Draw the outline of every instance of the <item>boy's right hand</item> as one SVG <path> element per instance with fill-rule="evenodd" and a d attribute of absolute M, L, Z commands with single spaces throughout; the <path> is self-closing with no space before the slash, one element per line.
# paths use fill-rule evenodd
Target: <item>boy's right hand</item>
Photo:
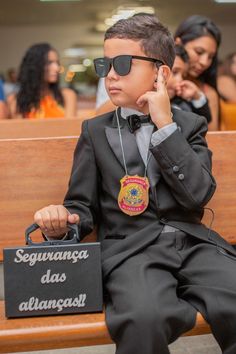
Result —
<path fill-rule="evenodd" d="M 49 237 L 56 238 L 60 238 L 64 236 L 68 231 L 67 223 L 74 223 L 78 224 L 80 219 L 78 214 L 70 214 L 68 210 L 62 205 L 51 205 L 41 209 L 36 212 L 34 216 L 34 220 L 39 226 L 44 234 Z"/>
<path fill-rule="evenodd" d="M 136 103 L 139 106 L 140 110 L 147 104 L 150 115 L 153 122 L 157 127 L 159 129 L 169 124 L 173 123 L 170 101 L 166 86 L 166 78 L 164 74 L 163 67 L 161 66 L 158 71 L 157 80 L 154 86 L 156 90 L 148 91 L 139 97 Z"/>
<path fill-rule="evenodd" d="M 188 101 L 194 100 L 198 100 L 201 96 L 202 91 L 199 88 L 194 82 L 188 80 L 184 80 L 179 83 L 175 86 L 177 96 L 178 96 Z"/>

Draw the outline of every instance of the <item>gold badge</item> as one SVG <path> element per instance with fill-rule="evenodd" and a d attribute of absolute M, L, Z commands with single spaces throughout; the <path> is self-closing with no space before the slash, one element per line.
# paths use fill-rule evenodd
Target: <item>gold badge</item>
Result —
<path fill-rule="evenodd" d="M 141 177 L 137 175 L 131 176 L 126 175 L 120 180 L 121 188 L 118 197 L 118 203 L 121 210 L 126 214 L 131 216 L 138 215 L 144 212 L 148 206 L 149 200 L 149 182 L 147 177 Z"/>

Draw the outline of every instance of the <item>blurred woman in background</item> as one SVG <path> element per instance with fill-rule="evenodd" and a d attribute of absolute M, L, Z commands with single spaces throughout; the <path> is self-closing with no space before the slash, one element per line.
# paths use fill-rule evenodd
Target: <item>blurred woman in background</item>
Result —
<path fill-rule="evenodd" d="M 77 97 L 74 91 L 68 88 L 59 88 L 59 76 L 60 66 L 58 54 L 54 48 L 49 43 L 40 43 L 32 46 L 28 49 L 21 63 L 18 78 L 19 86 L 19 90 L 17 94 L 9 95 L 7 100 L 8 102 L 11 118 L 63 118 L 75 118 L 77 111 Z"/>
<path fill-rule="evenodd" d="M 223 100 L 229 103 L 236 103 L 236 52 L 232 52 L 234 53 L 229 54 L 223 62 L 221 67 L 221 71 L 217 81 L 218 85 L 218 90 L 220 95 Z"/>
<path fill-rule="evenodd" d="M 198 15 L 193 15 L 183 21 L 178 27 L 174 36 L 177 44 L 182 44 L 188 53 L 189 59 L 188 79 L 193 81 L 203 91 L 207 98 L 211 112 L 212 121 L 209 125 L 209 130 L 219 130 L 219 99 L 216 82 L 217 78 L 217 60 L 218 51 L 221 41 L 221 34 L 219 29 L 212 21 L 212 20 L 206 17 Z"/>
<path fill-rule="evenodd" d="M 188 71 L 189 65 L 189 59 L 188 55 L 186 51 L 182 45 L 175 45 L 175 54 L 176 54 L 173 66 L 166 86 L 172 107 L 181 109 L 185 111 L 193 112 L 197 114 L 205 117 L 208 123 L 212 122 L 211 121 L 211 114 L 207 100 L 206 96 L 204 94 L 194 82 L 186 79 Z"/>
<path fill-rule="evenodd" d="M 0 119 L 3 119 L 8 118 L 9 113 L 8 110 L 7 106 L 4 100 L 5 100 L 5 97 L 3 87 L 3 83 L 1 79 L 0 80 Z"/>

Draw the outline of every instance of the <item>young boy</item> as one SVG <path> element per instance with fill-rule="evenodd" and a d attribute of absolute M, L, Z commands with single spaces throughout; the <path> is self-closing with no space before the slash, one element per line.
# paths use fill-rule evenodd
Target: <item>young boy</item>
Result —
<path fill-rule="evenodd" d="M 194 82 L 186 79 L 188 71 L 188 55 L 186 51 L 183 46 L 179 45 L 175 45 L 175 58 L 171 73 L 167 83 L 167 89 L 171 102 L 172 107 L 179 108 L 185 111 L 189 111 L 204 116 L 207 120 L 208 124 L 211 120 L 211 114 L 207 99 L 205 95 Z"/>
<path fill-rule="evenodd" d="M 35 212 L 35 220 L 48 237 L 60 237 L 67 231 L 66 222 L 79 223 L 82 237 L 89 233 L 97 223 L 98 237 L 102 246 L 102 264 L 105 290 L 106 320 L 110 334 L 116 345 L 116 354 L 169 354 L 168 345 L 184 332 L 194 326 L 197 311 L 201 312 L 210 324 L 214 335 L 225 354 L 236 354 L 235 328 L 236 324 L 236 251 L 216 233 L 201 224 L 204 206 L 214 194 L 215 182 L 211 174 L 211 154 L 207 147 L 205 136 L 207 129 L 206 119 L 180 110 L 171 110 L 166 85 L 175 56 L 173 41 L 168 30 L 158 22 L 154 16 L 140 15 L 119 21 L 106 31 L 104 45 L 104 58 L 95 59 L 96 71 L 100 77 L 105 77 L 107 91 L 112 101 L 119 109 L 83 123 L 83 129 L 76 149 L 69 187 L 63 205 L 52 205 Z"/>

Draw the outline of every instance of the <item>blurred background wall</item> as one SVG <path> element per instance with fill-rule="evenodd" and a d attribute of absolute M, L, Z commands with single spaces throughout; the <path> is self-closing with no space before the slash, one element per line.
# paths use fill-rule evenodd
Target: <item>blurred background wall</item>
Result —
<path fill-rule="evenodd" d="M 162 23 L 168 26 L 172 33 L 180 22 L 190 15 L 197 14 L 205 15 L 211 18 L 221 29 L 223 38 L 220 50 L 220 59 L 222 59 L 229 53 L 236 50 L 235 45 L 236 21 L 236 3 L 218 3 L 213 0 L 138 0 L 134 1 L 112 0 L 1 0 L 0 13 L 0 36 L 1 40 L 0 73 L 4 76 L 9 68 L 18 68 L 20 62 L 24 53 L 29 46 L 37 42 L 48 41 L 58 50 L 61 59 L 62 69 L 62 83 L 79 85 L 81 89 L 89 93 L 89 87 L 95 87 L 96 79 L 92 65 L 92 58 L 102 55 L 103 34 L 106 28 L 120 17 L 128 16 L 141 11 L 155 13 Z"/>

